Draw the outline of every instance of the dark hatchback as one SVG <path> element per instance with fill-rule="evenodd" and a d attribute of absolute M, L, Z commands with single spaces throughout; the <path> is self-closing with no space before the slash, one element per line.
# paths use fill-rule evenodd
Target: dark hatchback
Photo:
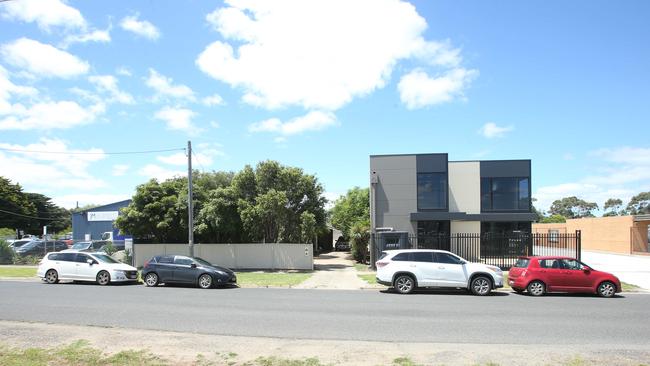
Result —
<path fill-rule="evenodd" d="M 48 252 L 57 252 L 68 248 L 66 244 L 62 241 L 48 241 L 34 240 L 24 244 L 16 249 L 16 253 L 20 256 L 42 256 Z"/>
<path fill-rule="evenodd" d="M 230 269 L 212 264 L 200 258 L 174 255 L 155 256 L 145 262 L 142 271 L 142 277 L 146 286 L 151 287 L 156 286 L 161 283 L 169 284 L 173 283 L 186 284 L 190 284 L 204 288 L 210 288 L 216 286 L 237 285 L 237 279 L 235 273 Z"/>

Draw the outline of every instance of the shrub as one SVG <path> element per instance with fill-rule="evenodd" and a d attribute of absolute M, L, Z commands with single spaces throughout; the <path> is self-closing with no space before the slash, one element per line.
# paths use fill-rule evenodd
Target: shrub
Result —
<path fill-rule="evenodd" d="M 117 250 L 116 249 L 113 245 L 111 241 L 108 241 L 107 244 L 102 247 L 103 250 L 110 256 L 114 254 Z"/>
<path fill-rule="evenodd" d="M 351 246 L 351 250 L 354 258 L 357 262 L 362 263 L 366 263 L 368 256 L 368 246 L 370 238 L 370 232 L 369 223 L 365 221 L 355 223 L 350 230 Z"/>
<path fill-rule="evenodd" d="M 132 259 L 132 254 L 131 250 L 127 249 L 125 249 L 124 252 L 124 256 L 122 261 L 127 264 L 132 265 L 133 257 Z"/>
<path fill-rule="evenodd" d="M 20 265 L 35 265 L 39 263 L 41 259 L 41 257 L 31 256 L 27 256 L 23 257 L 16 255 L 15 255 L 13 260 L 13 264 Z"/>
<path fill-rule="evenodd" d="M 0 264 L 12 264 L 13 262 L 14 253 L 7 242 L 3 240 L 0 240 Z"/>

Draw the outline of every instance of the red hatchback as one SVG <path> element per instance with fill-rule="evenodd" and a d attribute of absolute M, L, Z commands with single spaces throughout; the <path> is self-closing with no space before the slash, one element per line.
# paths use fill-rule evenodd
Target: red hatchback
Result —
<path fill-rule="evenodd" d="M 525 291 L 534 296 L 540 296 L 548 292 L 591 293 L 596 293 L 603 297 L 611 297 L 621 291 L 621 283 L 617 277 L 609 273 L 595 270 L 575 259 L 568 257 L 535 256 L 531 257 L 520 257 L 516 263 L 509 271 L 508 283 L 516 292 L 521 293 Z"/>

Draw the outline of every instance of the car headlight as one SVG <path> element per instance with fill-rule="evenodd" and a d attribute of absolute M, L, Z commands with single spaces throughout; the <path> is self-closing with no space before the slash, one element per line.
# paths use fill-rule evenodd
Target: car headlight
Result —
<path fill-rule="evenodd" d="M 217 270 L 216 272 L 215 270 L 216 274 L 223 276 L 227 276 L 229 275 L 225 272 Z"/>
<path fill-rule="evenodd" d="M 498 274 L 502 274 L 502 272 L 501 268 L 494 266 L 487 266 L 488 269 L 493 272 Z"/>

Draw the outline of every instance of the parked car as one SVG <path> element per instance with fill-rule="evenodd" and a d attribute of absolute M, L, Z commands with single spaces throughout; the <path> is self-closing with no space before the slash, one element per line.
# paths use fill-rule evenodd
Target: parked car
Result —
<path fill-rule="evenodd" d="M 15 250 L 16 254 L 20 256 L 27 256 L 31 255 L 38 256 L 42 255 L 47 252 L 56 252 L 67 249 L 67 245 L 62 241 L 51 241 L 33 240 L 27 243 L 26 243 Z"/>
<path fill-rule="evenodd" d="M 472 263 L 447 251 L 435 250 L 418 249 L 413 250 L 389 250 L 382 252 L 376 264 L 377 270 L 376 278 L 378 283 L 395 288 L 400 294 L 407 294 L 418 288 L 464 288 L 479 296 L 487 295 L 494 289 L 503 287 L 503 273 L 499 267 L 477 263 Z"/>
<path fill-rule="evenodd" d="M 508 281 L 513 290 L 519 293 L 526 291 L 533 296 L 540 296 L 550 292 L 585 293 L 593 293 L 605 297 L 611 297 L 621 291 L 621 283 L 617 277 L 609 273 L 595 270 L 574 258 L 568 257 L 546 256 L 532 257 L 520 257 L 514 266 L 510 269 Z"/>
<path fill-rule="evenodd" d="M 85 241 L 83 242 L 79 242 L 75 243 L 68 249 L 64 250 L 65 252 L 69 251 L 82 252 L 99 252 L 103 250 L 106 244 L 105 242 L 91 241 Z"/>
<path fill-rule="evenodd" d="M 349 243 L 344 241 L 337 241 L 335 244 L 334 249 L 335 247 L 335 251 L 349 251 L 350 249 L 351 248 Z"/>
<path fill-rule="evenodd" d="M 20 240 L 15 240 L 10 243 L 9 242 L 9 247 L 13 249 L 14 251 L 26 244 L 32 241 L 32 239 L 18 239 Z"/>
<path fill-rule="evenodd" d="M 101 285 L 107 285 L 112 282 L 133 282 L 137 281 L 138 275 L 137 269 L 129 265 L 122 263 L 103 253 L 58 252 L 60 253 L 48 253 L 40 262 L 36 275 L 49 284 L 57 283 L 61 280 L 86 281 L 94 281 Z"/>
<path fill-rule="evenodd" d="M 235 273 L 230 269 L 212 264 L 198 257 L 192 257 L 168 255 L 155 256 L 145 262 L 142 271 L 142 277 L 146 286 L 151 287 L 156 286 L 161 283 L 175 283 L 192 284 L 206 289 L 215 286 L 232 285 L 236 285 L 237 281 Z"/>

